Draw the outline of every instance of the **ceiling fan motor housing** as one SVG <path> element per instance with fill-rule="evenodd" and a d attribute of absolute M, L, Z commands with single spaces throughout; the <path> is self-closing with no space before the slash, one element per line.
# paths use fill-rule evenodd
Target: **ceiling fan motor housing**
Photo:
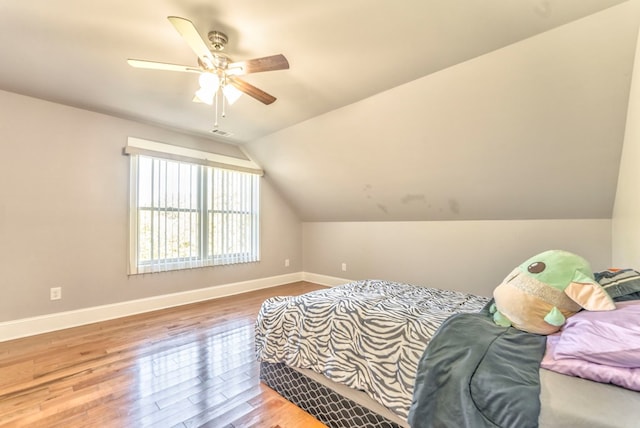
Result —
<path fill-rule="evenodd" d="M 208 34 L 208 38 L 214 50 L 219 51 L 223 50 L 227 43 L 228 43 L 228 39 L 227 35 L 221 32 L 217 31 L 210 31 Z"/>

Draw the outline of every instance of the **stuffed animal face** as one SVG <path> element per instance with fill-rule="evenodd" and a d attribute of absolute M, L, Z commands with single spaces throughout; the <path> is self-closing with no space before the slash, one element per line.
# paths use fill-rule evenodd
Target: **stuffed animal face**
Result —
<path fill-rule="evenodd" d="M 583 308 L 589 310 L 615 310 L 615 305 L 607 293 L 594 279 L 588 262 L 581 257 L 566 251 L 551 250 L 539 254 L 529 259 L 512 271 L 494 291 L 495 306 L 494 311 L 494 320 L 498 325 L 514 327 L 531 333 L 547 335 L 558 331 L 568 317 L 578 312 Z"/>

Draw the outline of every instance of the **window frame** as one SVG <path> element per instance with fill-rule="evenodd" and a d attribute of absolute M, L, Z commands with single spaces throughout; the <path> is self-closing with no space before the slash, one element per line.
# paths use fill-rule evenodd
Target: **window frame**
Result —
<path fill-rule="evenodd" d="M 245 168 L 221 168 L 217 162 L 215 166 L 199 161 L 189 162 L 183 158 L 177 159 L 173 156 L 159 156 L 155 153 L 130 153 L 130 236 L 129 275 L 204 267 L 256 262 L 260 260 L 260 174 Z M 187 208 L 177 207 L 170 207 L 168 201 L 164 201 L 164 207 L 154 206 L 153 199 L 150 205 L 139 205 L 140 197 L 140 158 L 151 160 L 152 164 L 173 163 L 184 164 L 197 169 L 196 189 L 197 201 L 196 206 Z M 143 210 L 151 212 L 151 224 L 155 223 L 154 212 L 158 215 L 173 212 L 185 212 L 196 213 L 196 225 L 190 227 L 189 232 L 193 234 L 194 226 L 197 230 L 196 239 L 197 255 L 185 257 L 159 257 L 160 250 L 154 253 L 155 247 L 150 246 L 150 258 L 143 261 L 140 258 L 141 233 L 140 214 Z M 246 237 L 242 243 L 234 245 L 245 250 L 234 253 L 222 252 L 210 241 L 221 233 L 211 229 L 215 215 L 232 216 L 246 216 L 247 220 L 236 225 L 234 232 Z M 218 173 L 227 178 L 232 177 L 248 189 L 239 190 L 233 183 L 219 189 L 225 192 L 234 191 L 236 200 L 244 197 L 240 205 L 243 209 L 215 209 L 215 205 L 209 205 L 217 196 L 210 193 L 214 191 L 212 177 Z M 230 207 L 232 196 L 228 194 L 222 198 Z M 222 242 L 230 242 L 227 235 Z M 225 217 L 223 223 L 230 220 Z M 226 234 L 234 233 L 224 230 Z M 180 220 L 178 215 L 178 230 Z M 192 242 L 192 236 L 188 242 Z"/>

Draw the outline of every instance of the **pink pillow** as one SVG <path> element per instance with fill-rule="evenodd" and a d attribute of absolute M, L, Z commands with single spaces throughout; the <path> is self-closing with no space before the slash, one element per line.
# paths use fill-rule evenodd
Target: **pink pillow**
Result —
<path fill-rule="evenodd" d="M 586 361 L 615 367 L 636 368 L 640 367 L 640 301 L 629 301 L 616 303 L 617 310 L 599 312 L 589 311 L 582 311 L 568 318 L 561 331 L 554 350 L 554 359 L 574 358 Z"/>

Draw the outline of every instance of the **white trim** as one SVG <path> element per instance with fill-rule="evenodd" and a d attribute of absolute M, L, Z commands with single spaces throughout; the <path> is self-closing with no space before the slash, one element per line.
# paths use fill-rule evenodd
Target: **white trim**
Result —
<path fill-rule="evenodd" d="M 302 272 L 303 281 L 311 282 L 320 285 L 331 286 L 331 287 L 348 283 L 354 281 L 354 280 L 335 277 L 325 275 L 317 274 L 306 272 Z"/>
<path fill-rule="evenodd" d="M 112 319 L 212 299 L 273 287 L 294 282 L 303 281 L 305 276 L 303 272 L 295 273 L 205 288 L 112 304 L 15 320 L 0 323 L 0 342 L 34 335 L 69 328 Z"/>
<path fill-rule="evenodd" d="M 263 176 L 264 172 L 254 160 L 250 159 L 242 159 L 210 152 L 203 151 L 189 148 L 132 137 L 128 137 L 127 145 L 124 149 L 124 154 L 139 154 L 151 156 L 162 157 L 185 162 L 189 162 L 211 166 L 237 170 L 251 173 Z M 241 152 L 246 155 L 245 151 Z"/>

